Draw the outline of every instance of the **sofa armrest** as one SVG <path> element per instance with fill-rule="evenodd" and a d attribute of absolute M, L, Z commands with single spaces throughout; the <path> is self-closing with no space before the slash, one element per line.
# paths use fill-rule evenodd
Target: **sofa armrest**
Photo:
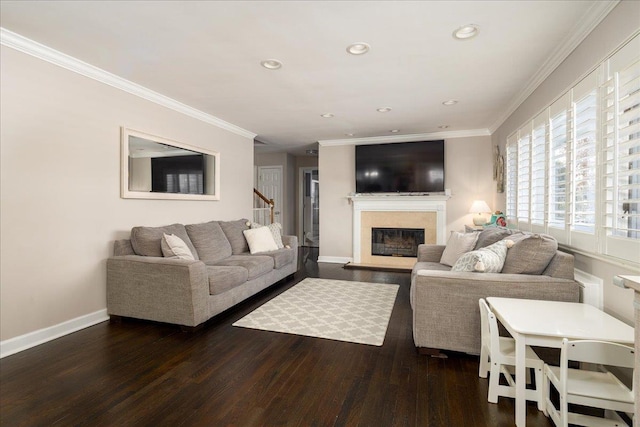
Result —
<path fill-rule="evenodd" d="M 426 244 L 422 244 L 418 246 L 417 262 L 437 262 L 439 263 L 446 245 Z"/>
<path fill-rule="evenodd" d="M 492 296 L 501 297 L 579 302 L 579 284 L 572 280 L 539 275 L 439 271 L 428 271 L 422 270 L 417 273 L 411 289 L 411 301 L 413 309 L 413 325 L 414 341 L 417 347 L 425 347 L 451 350 L 479 354 L 480 348 L 480 319 L 478 300 Z"/>
<path fill-rule="evenodd" d="M 195 326 L 208 319 L 208 301 L 209 291 L 208 276 L 205 264 L 199 261 L 130 255 L 110 257 L 107 261 L 107 308 L 109 314 L 191 326 Z"/>

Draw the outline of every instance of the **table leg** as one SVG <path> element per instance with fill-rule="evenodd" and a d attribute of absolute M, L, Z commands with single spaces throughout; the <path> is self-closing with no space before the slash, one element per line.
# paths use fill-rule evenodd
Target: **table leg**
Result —
<path fill-rule="evenodd" d="M 526 369 L 526 341 L 524 336 L 519 334 L 515 334 L 514 337 L 516 345 L 516 382 L 515 405 L 515 409 L 516 426 L 523 427 L 526 425 L 526 377 L 525 373 Z"/>

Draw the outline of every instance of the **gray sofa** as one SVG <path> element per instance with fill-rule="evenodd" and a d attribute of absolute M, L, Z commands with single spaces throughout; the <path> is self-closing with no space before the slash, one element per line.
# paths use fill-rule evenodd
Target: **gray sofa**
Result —
<path fill-rule="evenodd" d="M 246 219 L 235 221 L 213 221 L 208 223 L 187 225 L 175 224 L 163 227 L 134 227 L 130 239 L 116 241 L 114 245 L 114 256 L 107 259 L 107 311 L 113 317 L 131 317 L 194 327 L 297 271 L 298 257 L 298 244 L 296 236 L 281 236 L 285 247 L 274 251 L 251 255 L 243 231 L 248 228 Z M 196 260 L 175 259 L 163 257 L 161 242 L 163 233 L 176 235 L 186 243 Z"/>
<path fill-rule="evenodd" d="M 580 286 L 574 279 L 574 260 L 572 255 L 557 250 L 557 242 L 549 258 L 543 258 L 539 248 L 529 252 L 515 249 L 523 243 L 517 243 L 509 251 L 502 273 L 459 272 L 450 271 L 452 267 L 439 263 L 446 245 L 419 245 L 417 261 L 412 271 L 411 290 L 411 303 L 413 311 L 413 333 L 415 345 L 424 352 L 433 354 L 443 350 L 449 350 L 476 354 L 480 354 L 480 316 L 478 302 L 479 298 L 496 297 L 504 297 L 578 302 L 580 298 Z M 517 231 L 502 229 L 488 229 L 482 231 L 475 250 L 505 238 L 517 238 L 514 234 L 524 234 Z M 541 274 L 512 273 L 525 270 L 535 261 L 534 257 L 547 266 L 541 264 Z M 512 250 L 515 258 L 510 260 Z"/>

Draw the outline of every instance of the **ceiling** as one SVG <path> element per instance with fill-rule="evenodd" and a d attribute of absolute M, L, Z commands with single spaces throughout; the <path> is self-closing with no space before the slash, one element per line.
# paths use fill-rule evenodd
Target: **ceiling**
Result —
<path fill-rule="evenodd" d="M 319 141 L 437 133 L 490 134 L 618 2 L 614 1 L 361 1 L 246 1 L 242 2 L 204 1 L 1 1 L 0 6 L 0 25 L 6 29 L 166 96 L 257 135 L 262 151 L 302 152 Z M 478 24 L 480 31 L 476 38 L 460 41 L 451 36 L 454 30 L 465 24 Z M 363 41 L 371 46 L 369 53 L 357 56 L 346 53 L 348 44 Z M 279 70 L 264 69 L 259 62 L 273 58 L 283 63 Z M 457 99 L 457 105 L 444 106 L 443 101 Z M 382 107 L 392 108 L 384 114 L 375 110 Z M 320 117 L 325 113 L 333 113 L 333 118 Z"/>

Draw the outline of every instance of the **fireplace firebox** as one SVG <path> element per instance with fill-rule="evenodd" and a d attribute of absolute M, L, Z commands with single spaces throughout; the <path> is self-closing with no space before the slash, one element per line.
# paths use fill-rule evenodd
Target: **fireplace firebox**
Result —
<path fill-rule="evenodd" d="M 378 256 L 405 257 L 416 257 L 417 253 L 418 245 L 425 243 L 425 233 L 424 229 L 406 228 L 372 228 L 371 254 Z"/>

